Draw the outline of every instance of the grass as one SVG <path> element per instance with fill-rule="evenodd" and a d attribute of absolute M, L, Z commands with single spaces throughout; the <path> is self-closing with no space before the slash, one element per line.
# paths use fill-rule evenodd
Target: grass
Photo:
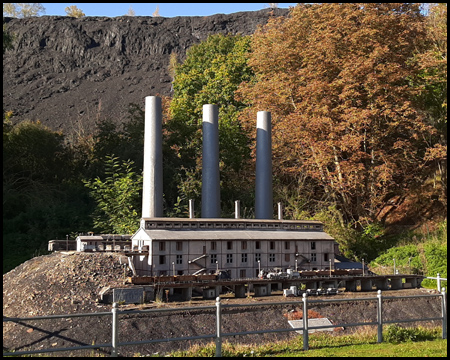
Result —
<path fill-rule="evenodd" d="M 413 357 L 447 357 L 447 339 L 441 339 L 441 328 L 432 329 L 420 327 L 409 329 L 405 329 L 398 326 L 391 326 L 382 335 L 390 340 L 382 343 L 376 343 L 376 328 L 367 326 L 359 328 L 354 334 L 346 335 L 331 335 L 324 333 L 309 334 L 309 351 L 303 351 L 303 337 L 299 336 L 295 339 L 260 345 L 243 345 L 224 342 L 222 346 L 222 356 L 227 357 L 402 357 L 406 356 Z M 215 357 L 215 344 L 211 343 L 207 345 L 195 345 L 187 351 L 178 351 L 165 356 L 171 357 Z M 409 334 L 409 338 L 404 336 L 405 332 Z"/>

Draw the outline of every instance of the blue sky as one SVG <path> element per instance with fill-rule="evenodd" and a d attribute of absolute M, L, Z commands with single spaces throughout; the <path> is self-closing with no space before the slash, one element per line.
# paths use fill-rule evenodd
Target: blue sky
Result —
<path fill-rule="evenodd" d="M 151 16 L 159 6 L 159 15 L 163 17 L 188 16 L 207 16 L 220 13 L 227 14 L 243 11 L 254 11 L 263 9 L 269 7 L 269 3 L 42 3 L 46 10 L 44 15 L 57 15 L 66 16 L 65 8 L 72 5 L 76 6 L 84 12 L 86 16 L 102 16 L 113 17 L 125 15 L 131 7 L 134 11 L 136 16 Z M 298 3 L 277 3 L 279 8 L 287 8 L 290 6 L 294 6 Z"/>

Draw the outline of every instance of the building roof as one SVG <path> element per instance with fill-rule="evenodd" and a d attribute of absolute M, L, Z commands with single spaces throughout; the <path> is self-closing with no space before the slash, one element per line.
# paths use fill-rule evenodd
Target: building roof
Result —
<path fill-rule="evenodd" d="M 335 255 L 335 260 L 334 265 L 336 269 L 362 269 L 362 263 L 360 262 L 351 261 L 351 260 L 341 255 Z M 366 265 L 365 264 L 365 269 L 368 269 Z"/>
<path fill-rule="evenodd" d="M 104 240 L 103 237 L 99 236 L 87 235 L 85 236 L 79 236 L 76 238 L 77 240 L 86 241 L 102 241 Z"/>
<path fill-rule="evenodd" d="M 101 234 L 99 235 L 81 235 L 77 236 L 76 240 L 87 241 L 126 241 L 131 239 L 131 235 L 108 234 Z"/>
<path fill-rule="evenodd" d="M 334 239 L 323 231 L 288 231 L 278 230 L 274 231 L 266 230 L 186 230 L 144 230 L 142 229 L 132 236 L 134 238 L 139 234 L 145 233 L 148 239 L 155 240 L 211 240 L 295 240 L 312 240 L 317 241 L 326 240 L 330 241 Z"/>
<path fill-rule="evenodd" d="M 141 227 L 147 230 L 156 230 L 160 229 L 167 230 L 224 230 L 263 230 L 276 231 L 280 230 L 301 231 L 314 231 L 323 232 L 323 223 L 318 221 L 283 220 L 267 219 L 241 219 L 219 218 L 141 218 Z"/>

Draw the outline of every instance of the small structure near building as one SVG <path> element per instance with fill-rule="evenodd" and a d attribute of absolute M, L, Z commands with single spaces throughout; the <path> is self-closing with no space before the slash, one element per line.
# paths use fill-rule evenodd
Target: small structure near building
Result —
<path fill-rule="evenodd" d="M 103 235 L 81 235 L 76 238 L 76 251 L 82 252 L 103 251 L 131 251 L 131 235 L 102 234 Z"/>
<path fill-rule="evenodd" d="M 124 251 L 131 252 L 131 235 L 104 234 L 96 235 L 80 235 L 74 240 L 50 240 L 48 243 L 48 251 L 67 251 L 90 252 Z"/>
<path fill-rule="evenodd" d="M 340 256 L 336 250 L 334 265 L 334 269 L 350 270 L 351 269 L 363 269 L 363 264 L 360 262 L 351 261 L 351 260 L 341 255 Z M 364 265 L 364 270 L 365 274 L 368 274 L 369 272 L 367 265 Z"/>

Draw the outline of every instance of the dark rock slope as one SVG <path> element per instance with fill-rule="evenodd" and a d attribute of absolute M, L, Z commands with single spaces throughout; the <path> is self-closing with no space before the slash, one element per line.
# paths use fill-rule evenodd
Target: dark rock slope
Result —
<path fill-rule="evenodd" d="M 254 33 L 258 25 L 265 24 L 270 17 L 287 15 L 288 9 L 266 9 L 253 12 L 241 12 L 227 15 L 221 14 L 204 17 L 177 17 L 171 18 L 142 16 L 100 17 L 87 17 L 79 19 L 55 16 L 47 16 L 18 19 L 5 18 L 8 30 L 15 35 L 14 48 L 3 55 L 3 108 L 14 112 L 16 121 L 27 119 L 40 121 L 54 130 L 61 130 L 66 134 L 82 131 L 90 131 L 95 120 L 99 117 L 109 117 L 118 122 L 126 118 L 129 102 L 144 106 L 144 97 L 154 95 L 171 95 L 171 79 L 168 69 L 170 54 L 176 51 L 179 60 L 183 60 L 189 47 L 204 40 L 211 34 L 237 34 L 248 35 Z"/>

